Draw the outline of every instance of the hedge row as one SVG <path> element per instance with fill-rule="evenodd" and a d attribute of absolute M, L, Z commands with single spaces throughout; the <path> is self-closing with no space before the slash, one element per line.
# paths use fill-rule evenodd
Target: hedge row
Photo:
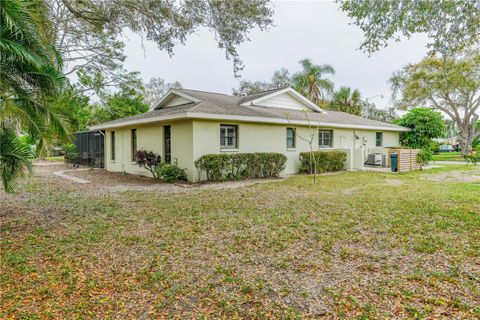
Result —
<path fill-rule="evenodd" d="M 316 172 L 319 173 L 330 171 L 337 171 L 341 170 L 344 166 L 347 157 L 347 153 L 343 151 L 316 151 L 312 153 L 316 163 Z M 300 171 L 310 173 L 313 166 L 311 163 L 312 161 L 310 152 L 301 152 L 300 155 L 300 160 L 301 164 Z"/>
<path fill-rule="evenodd" d="M 205 173 L 207 180 L 215 181 L 229 179 L 237 179 L 259 177 L 271 177 L 278 176 L 284 170 L 287 158 L 284 154 L 278 153 L 234 153 L 230 154 L 210 154 L 200 157 L 195 163 L 196 168 L 201 172 Z"/>

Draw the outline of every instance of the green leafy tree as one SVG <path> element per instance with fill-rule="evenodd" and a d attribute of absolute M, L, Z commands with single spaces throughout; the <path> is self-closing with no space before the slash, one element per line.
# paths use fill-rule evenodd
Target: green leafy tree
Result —
<path fill-rule="evenodd" d="M 131 93 L 119 92 L 121 93 L 116 93 L 109 97 L 107 99 L 102 105 L 93 107 L 93 115 L 92 124 L 96 124 L 131 116 L 143 113 L 149 110 L 149 105 L 143 101 L 143 96 L 136 93 Z"/>
<path fill-rule="evenodd" d="M 55 113 L 50 104 L 50 99 L 59 93 L 65 82 L 61 71 L 62 63 L 57 51 L 52 47 L 51 42 L 49 23 L 45 15 L 43 2 L 37 1 L 2 0 L 0 7 L 0 123 L 0 133 L 2 137 L 2 145 L 0 159 L 3 186 L 7 191 L 11 191 L 14 179 L 22 175 L 18 172 L 28 164 L 25 157 L 25 150 L 13 132 L 25 131 L 34 139 L 39 141 L 37 150 L 40 151 L 53 136 L 66 138 L 66 133 L 62 119 Z"/>
<path fill-rule="evenodd" d="M 83 131 L 87 130 L 88 126 L 93 124 L 93 119 L 92 108 L 89 97 L 85 95 L 76 93 L 71 90 L 66 90 L 52 102 L 53 107 L 57 114 L 62 115 L 66 120 L 69 132 L 72 133 L 78 131 Z"/>
<path fill-rule="evenodd" d="M 427 57 L 419 63 L 406 65 L 402 70 L 395 73 L 390 80 L 394 91 L 394 99 L 400 108 L 409 108 L 421 105 L 435 109 L 444 113 L 454 122 L 459 134 L 458 138 L 461 149 L 463 155 L 471 152 L 474 139 L 480 136 L 480 131 L 477 130 L 477 122 L 479 118 L 478 111 L 480 107 L 480 54 L 476 53 L 456 59 L 452 58 L 441 59 L 434 56 Z"/>
<path fill-rule="evenodd" d="M 427 34 L 429 40 L 428 44 L 432 51 L 440 53 L 444 57 L 451 57 L 461 52 L 466 48 L 477 45 L 480 39 L 480 6 L 477 0 L 447 1 L 442 0 L 422 1 L 409 0 L 403 1 L 349 0 L 337 0 L 340 4 L 340 8 L 345 12 L 364 33 L 365 39 L 361 46 L 364 51 L 372 53 L 387 45 L 391 41 L 398 41 L 402 36 L 408 38 L 417 33 Z"/>
<path fill-rule="evenodd" d="M 238 96 L 243 96 L 258 93 L 264 91 L 282 88 L 292 86 L 292 80 L 290 74 L 288 70 L 284 68 L 275 71 L 270 81 L 269 82 L 259 81 L 255 81 L 241 80 L 238 88 L 233 88 L 233 95 Z"/>
<path fill-rule="evenodd" d="M 373 103 L 366 100 L 361 102 L 362 116 L 365 118 L 383 122 L 392 123 L 398 116 L 394 107 L 392 107 L 385 109 L 380 109 Z"/>
<path fill-rule="evenodd" d="M 261 92 L 273 89 L 273 88 L 270 83 L 261 81 L 256 81 L 240 80 L 238 88 L 233 88 L 233 95 L 238 96 L 244 96 Z"/>
<path fill-rule="evenodd" d="M 327 108 L 331 110 L 340 111 L 360 116 L 362 112 L 361 100 L 361 96 L 360 91 L 356 89 L 352 90 L 351 88 L 347 87 L 341 87 L 336 91 L 333 94 L 332 100 L 327 104 Z"/>
<path fill-rule="evenodd" d="M 400 141 L 402 145 L 410 148 L 429 149 L 432 144 L 432 139 L 442 136 L 444 132 L 444 121 L 441 114 L 429 108 L 414 108 L 409 111 L 402 117 L 394 121 L 395 124 L 413 129 L 408 132 L 402 132 L 400 136 Z"/>
<path fill-rule="evenodd" d="M 180 82 L 176 81 L 172 83 L 165 82 L 163 78 L 155 77 L 150 79 L 150 81 L 144 85 L 143 96 L 145 97 L 145 101 L 148 105 L 152 106 L 162 98 L 169 90 L 174 89 L 179 89 L 183 87 Z"/>
<path fill-rule="evenodd" d="M 143 84 L 137 73 L 134 73 L 130 79 L 122 84 L 118 91 L 119 92 L 111 93 L 103 90 L 99 92 L 100 97 L 102 97 L 102 103 L 92 107 L 92 123 L 96 124 L 135 115 L 138 114 L 143 113 L 149 110 L 149 105 L 145 103 L 143 93 L 144 89 Z"/>
<path fill-rule="evenodd" d="M 325 101 L 327 93 L 332 93 L 334 85 L 332 81 L 326 78 L 325 75 L 335 73 L 333 67 L 327 64 L 319 65 L 313 64 L 310 59 L 304 59 L 299 62 L 302 66 L 303 70 L 293 75 L 293 80 L 294 88 L 303 95 L 315 103 L 319 103 Z"/>

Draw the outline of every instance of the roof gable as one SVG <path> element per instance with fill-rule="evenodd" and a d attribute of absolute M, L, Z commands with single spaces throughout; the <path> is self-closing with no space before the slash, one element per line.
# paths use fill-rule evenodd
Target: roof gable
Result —
<path fill-rule="evenodd" d="M 279 108 L 297 110 L 309 110 L 317 112 L 324 113 L 324 111 L 315 104 L 310 101 L 296 91 L 291 88 L 283 88 L 285 89 L 278 90 L 271 93 L 252 100 L 248 100 L 242 103 L 243 106 L 257 106 Z"/>
<path fill-rule="evenodd" d="M 151 110 L 156 110 L 160 109 L 165 108 L 193 103 L 199 102 L 202 101 L 192 96 L 178 90 L 174 89 L 172 89 L 167 92 L 154 106 Z"/>

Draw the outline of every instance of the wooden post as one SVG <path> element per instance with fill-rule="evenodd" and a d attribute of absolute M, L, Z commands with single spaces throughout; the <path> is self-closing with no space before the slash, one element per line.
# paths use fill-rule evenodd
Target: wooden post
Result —
<path fill-rule="evenodd" d="M 401 172 L 401 150 L 399 147 L 398 152 L 398 156 L 397 160 L 398 164 L 398 168 L 397 172 Z"/>
<path fill-rule="evenodd" d="M 410 172 L 413 171 L 412 166 L 413 165 L 412 160 L 412 149 L 410 149 L 410 162 L 409 160 L 410 164 Z"/>

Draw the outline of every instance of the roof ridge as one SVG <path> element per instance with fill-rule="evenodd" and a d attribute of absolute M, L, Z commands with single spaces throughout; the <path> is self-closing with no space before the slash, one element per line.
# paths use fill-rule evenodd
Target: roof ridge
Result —
<path fill-rule="evenodd" d="M 291 87 L 289 86 L 283 86 L 285 87 L 281 87 L 272 89 L 264 90 L 254 93 L 243 96 L 242 97 L 244 98 L 250 96 L 264 93 L 269 92 L 278 91 Z"/>
<path fill-rule="evenodd" d="M 181 89 L 175 89 L 181 91 L 183 90 L 199 92 L 211 94 L 224 95 L 224 96 L 235 97 L 235 96 L 224 93 L 215 92 L 209 91 L 199 90 L 183 88 L 179 88 Z"/>

